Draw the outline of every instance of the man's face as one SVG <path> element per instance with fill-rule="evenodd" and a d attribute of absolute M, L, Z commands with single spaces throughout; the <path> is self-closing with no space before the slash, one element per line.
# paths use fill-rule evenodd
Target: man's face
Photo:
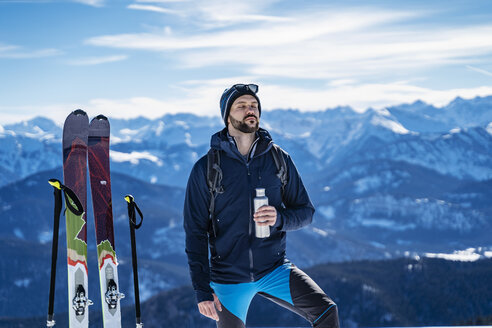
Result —
<path fill-rule="evenodd" d="M 230 111 L 228 118 L 229 123 L 236 129 L 244 133 L 252 133 L 257 131 L 259 127 L 259 116 L 258 103 L 255 97 L 248 95 L 244 95 L 237 98 L 232 105 Z"/>

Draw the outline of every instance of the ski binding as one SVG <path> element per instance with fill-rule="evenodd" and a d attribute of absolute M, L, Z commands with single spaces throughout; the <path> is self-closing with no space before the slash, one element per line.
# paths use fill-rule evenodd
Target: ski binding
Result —
<path fill-rule="evenodd" d="M 72 307 L 74 310 L 77 316 L 83 316 L 85 313 L 86 308 L 94 303 L 85 296 L 85 291 L 82 285 L 78 285 L 76 291 L 75 296 L 72 301 Z"/>

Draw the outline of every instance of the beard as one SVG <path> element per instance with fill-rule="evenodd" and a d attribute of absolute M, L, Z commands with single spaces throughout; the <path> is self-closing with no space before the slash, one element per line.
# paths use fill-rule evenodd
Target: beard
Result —
<path fill-rule="evenodd" d="M 242 121 L 237 120 L 235 119 L 231 116 L 229 116 L 230 120 L 231 123 L 234 128 L 244 133 L 253 133 L 259 130 L 259 123 L 258 118 L 256 118 L 256 122 L 254 126 L 249 125 L 245 122 L 247 118 L 246 118 Z"/>

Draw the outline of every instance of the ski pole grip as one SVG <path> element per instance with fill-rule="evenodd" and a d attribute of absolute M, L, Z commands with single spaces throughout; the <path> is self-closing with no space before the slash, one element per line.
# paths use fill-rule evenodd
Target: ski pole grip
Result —
<path fill-rule="evenodd" d="M 128 213 L 130 221 L 131 226 L 135 229 L 139 229 L 141 227 L 143 220 L 143 215 L 137 204 L 135 203 L 134 198 L 132 195 L 126 195 L 125 198 L 128 204 Z M 136 209 L 140 217 L 141 218 L 139 223 L 137 225 L 136 221 L 136 217 L 135 210 Z"/>
<path fill-rule="evenodd" d="M 56 179 L 49 179 L 48 183 L 55 188 L 59 190 L 63 189 L 62 188 L 62 185 L 60 181 Z"/>
<path fill-rule="evenodd" d="M 130 205 L 133 201 L 134 203 L 134 197 L 131 195 L 126 195 L 124 198 Z"/>

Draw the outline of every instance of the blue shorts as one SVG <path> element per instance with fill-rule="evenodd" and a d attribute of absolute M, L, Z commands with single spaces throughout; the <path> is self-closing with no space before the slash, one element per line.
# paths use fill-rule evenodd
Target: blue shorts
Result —
<path fill-rule="evenodd" d="M 214 291 L 222 305 L 222 311 L 216 311 L 219 316 L 218 327 L 244 327 L 248 310 L 253 297 L 258 294 L 281 305 L 290 310 L 300 315 L 317 327 L 338 327 L 338 317 L 335 303 L 330 299 L 312 279 L 290 262 L 286 262 L 259 280 L 254 282 L 231 284 L 222 284 L 211 282 L 210 285 Z"/>

